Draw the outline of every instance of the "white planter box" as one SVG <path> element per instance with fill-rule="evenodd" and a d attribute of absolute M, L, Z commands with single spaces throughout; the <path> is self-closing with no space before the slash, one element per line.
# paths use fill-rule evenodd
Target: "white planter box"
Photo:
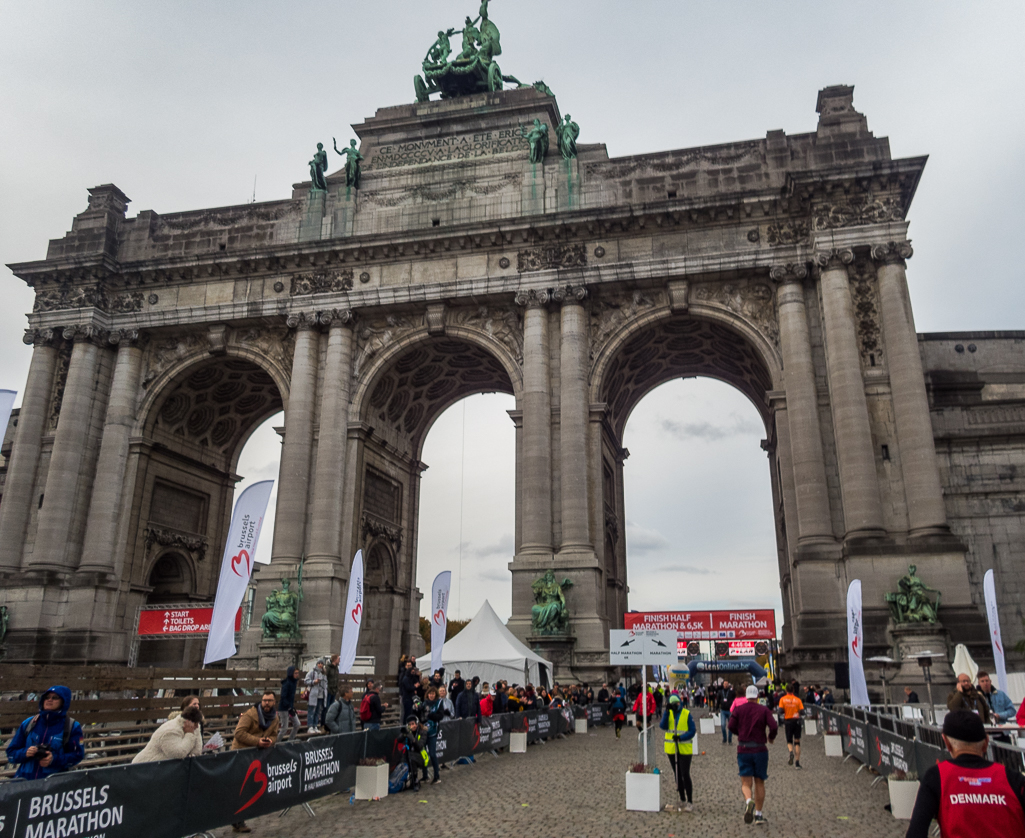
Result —
<path fill-rule="evenodd" d="M 712 718 L 715 726 L 717 727 L 721 726 L 721 715 L 717 712 Z"/>
<path fill-rule="evenodd" d="M 824 735 L 825 753 L 826 757 L 843 757 L 842 736 L 838 735 Z"/>
<path fill-rule="evenodd" d="M 388 763 L 375 766 L 357 766 L 355 798 L 362 800 L 369 800 L 388 796 L 388 786 L 389 770 Z"/>
<path fill-rule="evenodd" d="M 636 725 L 637 715 L 633 713 L 628 713 L 626 717 L 628 725 L 632 726 Z"/>
<path fill-rule="evenodd" d="M 586 735 L 588 731 L 588 723 L 586 718 L 584 719 L 574 719 L 574 733 L 578 734 L 582 734 Z"/>
<path fill-rule="evenodd" d="M 919 787 L 919 781 L 899 781 L 888 777 L 887 781 L 892 814 L 895 819 L 910 820 L 913 812 Z"/>
<path fill-rule="evenodd" d="M 818 734 L 817 727 L 817 721 L 812 719 L 806 719 L 804 725 L 804 736 L 813 736 Z"/>
<path fill-rule="evenodd" d="M 704 734 L 715 734 L 715 727 L 713 719 L 709 718 L 701 718 L 699 721 L 699 733 Z"/>
<path fill-rule="evenodd" d="M 661 810 L 660 795 L 660 775 L 652 774 L 639 774 L 626 772 L 626 809 L 633 811 L 646 811 L 657 812 Z"/>
<path fill-rule="evenodd" d="M 527 733 L 523 732 L 510 732 L 510 740 L 509 753 L 526 753 L 527 749 Z"/>

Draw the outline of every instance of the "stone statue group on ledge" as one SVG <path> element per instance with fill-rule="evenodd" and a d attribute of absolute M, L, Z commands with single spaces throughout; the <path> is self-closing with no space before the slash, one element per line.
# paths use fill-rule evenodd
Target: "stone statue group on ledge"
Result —
<path fill-rule="evenodd" d="M 898 591 L 884 594 L 884 600 L 889 604 L 894 622 L 898 624 L 907 623 L 937 623 L 941 592 L 929 587 L 916 575 L 917 567 L 910 564 L 909 572 L 898 581 Z M 930 598 L 929 593 L 936 593 L 935 602 Z"/>

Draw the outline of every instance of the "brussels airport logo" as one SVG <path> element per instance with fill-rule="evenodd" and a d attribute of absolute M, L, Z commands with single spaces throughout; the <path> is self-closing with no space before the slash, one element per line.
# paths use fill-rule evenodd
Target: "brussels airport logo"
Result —
<path fill-rule="evenodd" d="M 439 609 L 433 616 L 434 623 L 439 626 L 443 625 L 445 621 L 445 613 L 443 609 Z"/>
<path fill-rule="evenodd" d="M 851 649 L 856 658 L 861 658 L 861 653 L 859 649 L 859 640 L 861 633 L 861 611 L 851 613 L 852 621 L 852 638 L 850 644 Z"/>
<path fill-rule="evenodd" d="M 246 567 L 246 578 L 249 577 L 251 570 L 250 556 L 247 550 L 243 549 L 231 559 L 231 571 L 241 578 L 243 578 L 238 568 L 244 560 Z"/>
<path fill-rule="evenodd" d="M 236 810 L 236 814 L 240 813 L 251 806 L 267 792 L 268 782 L 268 776 L 263 772 L 260 760 L 254 760 L 250 765 L 248 769 L 239 792 L 240 798 L 245 792 L 251 777 L 258 786 L 255 794 L 244 804 L 240 808 Z"/>
<path fill-rule="evenodd" d="M 362 603 L 357 603 L 355 607 L 352 610 L 351 615 L 353 620 L 355 624 L 360 624 L 361 620 L 362 607 Z"/>

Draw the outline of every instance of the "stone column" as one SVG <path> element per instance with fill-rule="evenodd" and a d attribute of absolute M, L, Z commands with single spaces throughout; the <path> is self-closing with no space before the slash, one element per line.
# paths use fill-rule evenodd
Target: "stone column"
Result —
<path fill-rule="evenodd" d="M 64 339 L 74 341 L 54 443 L 50 459 L 34 548 L 28 562 L 30 569 L 65 569 L 80 480 L 80 472 L 89 434 L 102 343 L 106 342 L 107 334 L 92 327 L 65 328 Z"/>
<path fill-rule="evenodd" d="M 803 281 L 807 276 L 807 268 L 804 264 L 788 265 L 772 267 L 771 278 L 779 283 L 777 301 L 786 395 L 786 410 L 796 493 L 799 543 L 833 541 L 833 535 L 819 417 L 818 401 L 805 301 Z"/>
<path fill-rule="evenodd" d="M 562 538 L 560 551 L 578 552 L 593 552 L 589 523 L 588 484 L 588 453 L 589 405 L 587 388 L 588 358 L 588 318 L 582 302 L 586 297 L 586 288 L 572 287 L 556 292 L 556 300 L 561 302 L 560 401 L 560 460 L 561 482 Z"/>
<path fill-rule="evenodd" d="M 552 553 L 551 428 L 551 410 L 548 315 L 545 307 L 549 299 L 547 291 L 520 292 L 516 299 L 517 304 L 526 307 L 524 318 L 523 382 L 520 480 L 518 499 L 521 506 L 522 535 L 520 553 Z"/>
<path fill-rule="evenodd" d="M 818 253 L 816 260 L 821 269 L 821 277 L 828 374 L 836 447 L 840 474 L 846 534 L 851 536 L 884 535 L 881 504 L 869 418 L 856 333 L 854 312 L 847 267 L 853 260 L 853 252 L 847 249 Z"/>
<path fill-rule="evenodd" d="M 908 508 L 910 533 L 912 537 L 945 533 L 949 531 L 936 457 L 934 438 L 921 358 L 916 334 L 907 307 L 905 260 L 913 254 L 910 244 L 905 241 L 872 247 L 872 258 L 880 263 L 877 270 L 883 330 L 902 472 Z"/>
<path fill-rule="evenodd" d="M 352 374 L 353 333 L 352 328 L 353 316 L 351 310 L 326 312 L 320 316 L 321 323 L 329 327 L 321 408 L 314 488 L 312 501 L 313 511 L 309 559 L 339 560 L 341 556 L 341 529 L 343 489 L 346 478 L 346 450 L 348 434 L 348 415 Z"/>
<path fill-rule="evenodd" d="M 99 456 L 90 504 L 80 570 L 86 572 L 113 573 L 115 569 L 115 542 L 125 480 L 131 430 L 135 420 L 143 353 L 139 345 L 139 334 L 137 330 L 111 333 L 109 341 L 118 348 Z"/>
<path fill-rule="evenodd" d="M 316 324 L 316 315 L 301 313 L 289 317 L 287 323 L 289 327 L 297 330 L 288 401 L 285 418 L 285 432 L 280 463 L 272 560 L 299 562 L 304 550 L 309 489 L 318 359 L 318 334 L 313 328 Z"/>
<path fill-rule="evenodd" d="M 50 401 L 59 352 L 54 345 L 56 337 L 52 329 L 26 330 L 24 341 L 34 347 L 4 487 L 3 501 L 0 505 L 0 572 L 20 569 L 26 528 L 29 517 L 43 433 L 49 413 Z"/>

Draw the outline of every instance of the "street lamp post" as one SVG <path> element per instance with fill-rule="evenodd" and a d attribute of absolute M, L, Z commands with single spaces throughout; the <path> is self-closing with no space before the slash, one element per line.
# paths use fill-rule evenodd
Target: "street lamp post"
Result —
<path fill-rule="evenodd" d="M 887 668 L 889 665 L 898 662 L 887 656 L 875 656 L 866 660 L 880 664 L 881 675 L 880 673 L 883 691 L 883 700 L 884 708 L 888 707 L 889 703 L 888 684 L 886 678 Z"/>

